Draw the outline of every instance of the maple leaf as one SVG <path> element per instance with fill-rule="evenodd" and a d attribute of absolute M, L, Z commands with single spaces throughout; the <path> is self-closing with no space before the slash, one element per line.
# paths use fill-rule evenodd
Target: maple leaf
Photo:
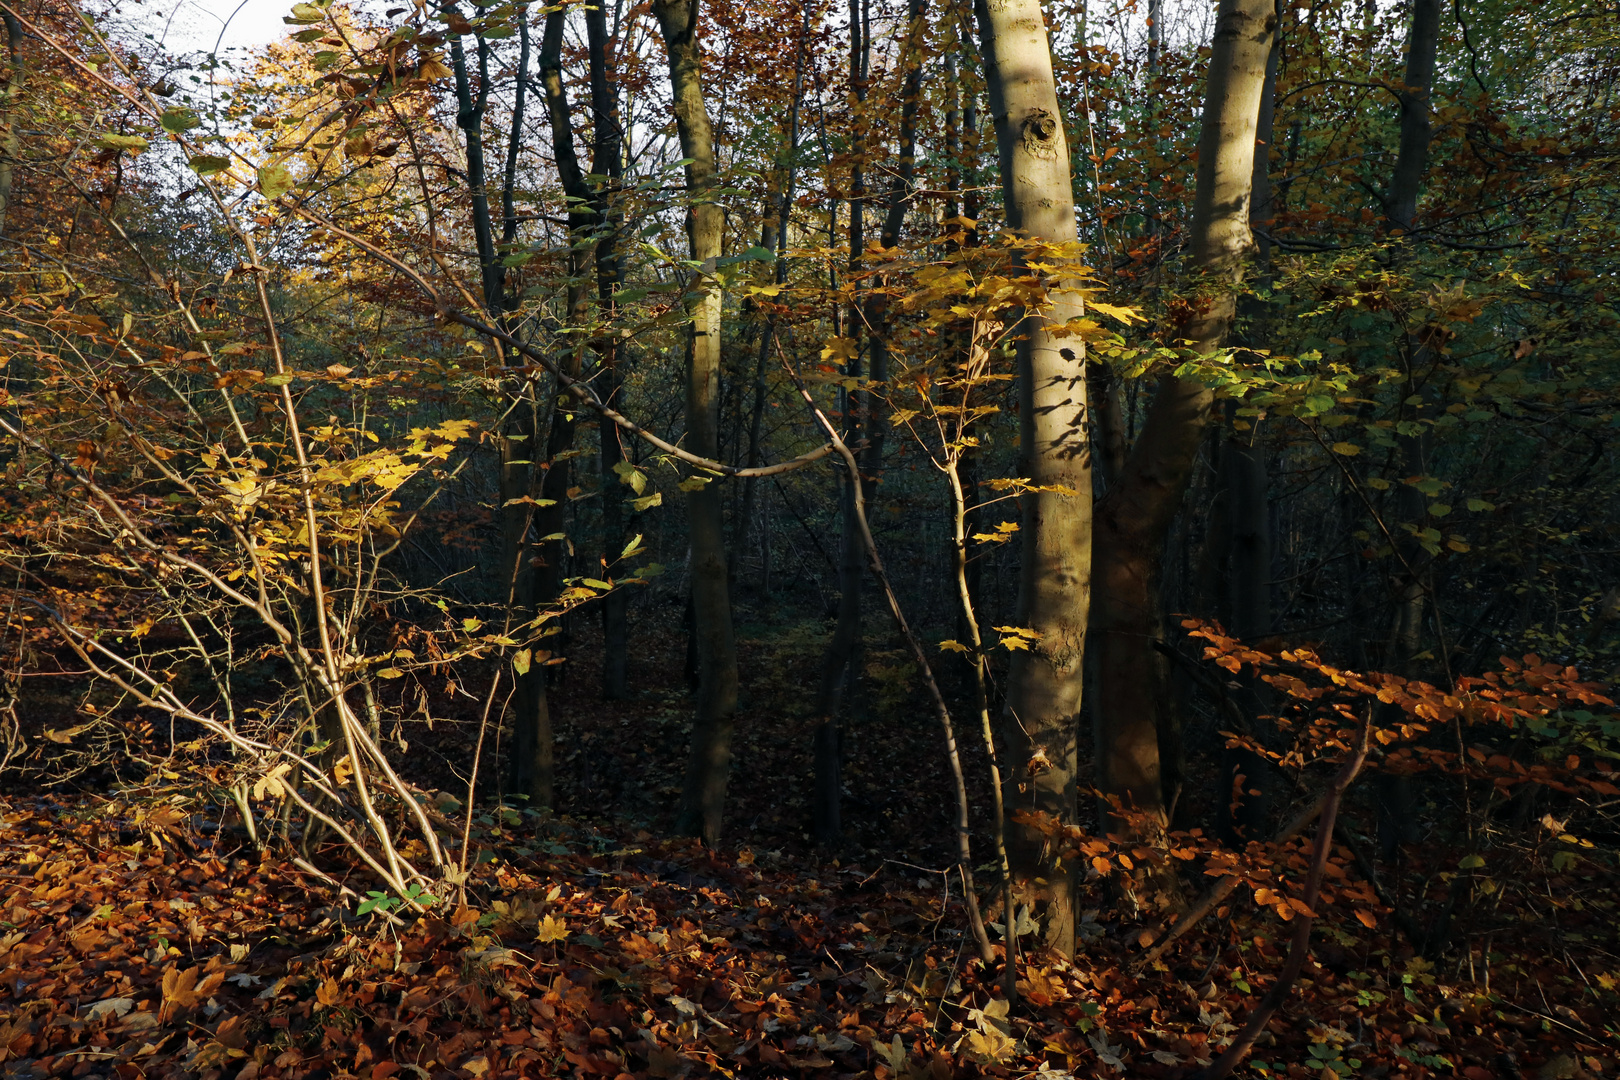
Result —
<path fill-rule="evenodd" d="M 202 968 L 195 967 L 182 971 L 177 967 L 169 967 L 165 972 L 162 981 L 163 1004 L 159 1017 L 165 1021 L 173 1019 L 182 1011 L 190 1008 L 207 999 L 209 995 L 223 984 L 226 973 L 219 971 L 204 976 Z"/>
<path fill-rule="evenodd" d="M 541 944 L 566 940 L 568 934 L 565 922 L 562 918 L 554 915 L 548 915 L 539 919 L 537 937 Z"/>

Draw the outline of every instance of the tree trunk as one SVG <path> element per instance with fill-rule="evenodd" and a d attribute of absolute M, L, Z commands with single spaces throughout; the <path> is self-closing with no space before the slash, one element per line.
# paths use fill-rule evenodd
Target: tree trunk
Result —
<path fill-rule="evenodd" d="M 516 390 L 518 399 L 501 446 L 500 498 L 503 527 L 503 577 L 506 584 L 509 625 L 520 626 L 531 622 L 544 599 L 532 568 L 529 539 L 537 517 L 534 503 L 538 430 L 533 387 Z M 480 81 L 475 97 L 460 34 L 451 36 L 451 52 L 458 108 L 457 121 L 465 136 L 473 225 L 484 304 L 492 319 L 502 325 L 505 314 L 505 269 L 500 260 L 490 206 L 482 127 L 487 100 L 489 47 L 481 35 L 476 39 Z M 508 773 L 513 791 L 528 798 L 530 807 L 547 810 L 552 806 L 554 746 L 542 666 L 537 663 L 517 677 Z M 503 244 L 515 239 L 517 224 L 514 202 L 515 177 L 522 133 L 529 45 L 527 24 L 521 25 L 519 81 L 502 182 Z"/>
<path fill-rule="evenodd" d="M 1044 490 L 1023 495 L 1019 624 L 1041 635 L 1032 650 L 1015 653 L 1007 684 L 1007 807 L 1041 812 L 1066 825 L 1074 822 L 1076 807 L 1077 734 L 1090 589 L 1092 484 L 1087 443 L 1085 360 L 1078 338 L 1056 339 L 1048 329 L 1082 313 L 1078 295 L 1058 293 L 1048 314 L 1026 317 L 1017 351 L 1020 422 L 1020 474 Z M 1048 39 L 1039 0 L 975 0 L 988 101 L 996 132 L 1008 227 L 1060 244 L 1077 241 L 1067 140 L 1056 94 Z M 1037 829 L 1016 825 L 1009 836 L 1012 871 L 1020 897 L 1043 916 L 1047 943 L 1066 955 L 1073 953 L 1075 928 L 1073 873 Z M 1028 766 L 1040 753 L 1047 764 L 1032 773 Z"/>
<path fill-rule="evenodd" d="M 517 676 L 517 691 L 513 698 L 512 783 L 515 792 L 526 795 L 532 808 L 549 810 L 554 804 L 554 736 L 547 693 L 545 651 L 535 644 L 530 670 Z M 543 461 L 540 457 L 538 416 L 531 412 L 522 457 L 532 459 L 527 465 L 528 485 L 523 494 L 536 502 L 511 508 L 525 511 L 525 522 L 538 537 L 556 537 L 564 531 L 570 471 L 566 453 L 573 445 L 575 426 L 569 409 L 552 397 Z M 562 82 L 561 53 L 566 15 L 560 8 L 548 14 L 540 50 L 539 74 L 551 129 L 554 157 L 565 192 L 570 196 L 569 233 L 577 239 L 587 233 L 592 219 L 578 200 L 586 191 L 575 148 L 570 105 Z M 565 541 L 543 539 L 531 560 L 525 536 L 519 580 L 526 583 L 521 611 L 530 619 L 546 609 L 561 592 Z M 509 243 L 516 231 L 510 186 L 516 167 L 515 140 L 508 155 L 508 185 L 502 199 L 508 217 L 502 239 Z M 585 319 L 585 286 L 576 283 L 567 290 L 567 318 L 575 324 Z M 576 348 L 562 362 L 567 375 L 579 377 L 582 357 Z M 576 247 L 570 252 L 570 280 L 580 281 L 584 256 Z M 527 27 L 521 27 L 524 61 L 527 53 Z"/>
<path fill-rule="evenodd" d="M 862 628 L 861 601 L 864 562 L 851 477 L 840 473 L 840 511 L 842 542 L 839 569 L 840 590 L 835 629 L 824 658 L 812 710 L 818 721 L 813 735 L 812 834 L 820 845 L 830 847 L 841 838 L 841 802 L 842 792 L 839 714 L 847 688 L 853 684 Z M 864 256 L 865 180 L 861 106 L 865 103 L 869 43 L 865 36 L 859 0 L 849 0 L 850 30 L 849 80 L 857 109 L 853 139 L 849 236 L 851 281 L 859 270 Z M 871 415 L 871 394 L 841 389 L 846 443 L 859 447 Z M 844 366 L 844 375 L 857 379 L 862 375 L 861 349 L 857 346 Z M 858 342 L 862 323 L 860 303 L 850 304 L 849 336 Z"/>
<path fill-rule="evenodd" d="M 615 408 L 622 408 L 619 339 L 613 324 L 616 310 L 615 292 L 624 280 L 624 266 L 617 249 L 623 222 L 617 199 L 622 173 L 622 128 L 618 106 L 618 87 L 609 74 L 607 56 L 611 43 L 602 4 L 586 6 L 593 133 L 593 172 L 603 178 L 593 191 L 599 232 L 595 252 L 600 317 L 610 330 L 598 337 L 598 393 Z M 623 500 L 617 471 L 624 457 L 617 427 L 604 421 L 599 424 L 600 488 L 602 499 L 603 560 L 611 565 L 625 546 Z M 628 593 L 616 588 L 601 600 L 604 653 L 602 687 L 603 700 L 622 700 L 629 697 L 628 660 Z"/>
<path fill-rule="evenodd" d="M 482 127 L 490 83 L 488 72 L 489 47 L 481 35 L 477 37 L 477 56 L 480 80 L 476 96 L 473 91 L 461 35 L 453 32 L 449 37 L 457 107 L 457 125 L 463 130 L 467 157 L 467 181 L 472 208 L 472 222 L 486 310 L 498 320 L 503 311 L 504 268 L 497 257 L 488 193 L 488 177 L 484 151 Z M 459 9 L 452 3 L 447 12 L 459 18 Z M 515 129 L 511 135 L 515 138 L 519 135 Z"/>
<path fill-rule="evenodd" d="M 1230 599 L 1228 630 L 1241 640 L 1252 641 L 1272 634 L 1271 583 L 1272 574 L 1271 523 L 1267 451 L 1260 441 L 1260 422 L 1257 417 L 1246 432 L 1235 432 L 1224 448 L 1221 465 L 1229 531 L 1228 595 Z M 1273 213 L 1269 166 L 1275 119 L 1275 91 L 1283 34 L 1276 32 L 1269 51 L 1258 112 L 1251 178 L 1250 223 L 1262 234 L 1257 236 L 1258 263 L 1263 285 L 1269 283 L 1270 240 L 1263 234 Z M 1250 342 L 1260 348 L 1267 336 L 1265 302 L 1250 296 L 1244 306 Z"/>
<path fill-rule="evenodd" d="M 763 245 L 776 254 L 774 280 L 778 287 L 786 283 L 788 269 L 786 256 L 791 209 L 795 198 L 800 135 L 800 110 L 803 85 L 806 39 L 808 35 L 810 8 L 805 6 L 796 49 L 795 70 L 789 113 L 788 135 L 782 168 L 784 175 L 775 222 L 768 221 L 763 231 Z M 761 432 L 768 391 L 767 371 L 777 332 L 778 318 L 774 311 L 767 319 L 756 360 L 748 435 L 747 467 L 756 469 L 762 461 Z M 750 476 L 744 480 L 742 506 L 736 522 L 734 550 L 746 549 L 748 533 L 754 524 L 758 477 Z M 762 565 L 762 592 L 768 593 L 768 532 L 761 550 L 766 552 Z"/>
<path fill-rule="evenodd" d="M 0 94 L 0 127 L 5 128 L 0 140 L 0 237 L 5 235 L 8 215 L 12 205 L 16 163 L 20 153 L 19 124 L 14 112 L 21 93 L 24 77 L 22 46 L 24 35 L 22 27 L 15 15 L 5 11 L 3 18 L 7 34 L 7 69 Z"/>
<path fill-rule="evenodd" d="M 1399 92 L 1400 110 L 1400 140 L 1398 156 L 1385 206 L 1390 222 L 1402 231 L 1410 232 L 1413 226 L 1432 133 L 1430 118 L 1431 87 L 1437 56 L 1441 7 L 1440 0 L 1414 0 L 1403 89 Z"/>
<path fill-rule="evenodd" d="M 1099 788 L 1118 807 L 1105 810 L 1113 825 L 1156 840 L 1166 823 L 1166 802 L 1161 777 L 1153 643 L 1160 626 L 1158 586 L 1167 533 L 1180 503 L 1209 418 L 1213 392 L 1197 380 L 1164 376 L 1120 477 L 1098 506 L 1095 557 L 1099 700 L 1093 711 Z M 1198 152 L 1197 180 L 1191 234 L 1193 263 L 1210 281 L 1211 292 L 1180 335 L 1205 353 L 1218 349 L 1234 318 L 1236 279 L 1253 240 L 1248 219 L 1257 120 L 1275 20 L 1272 0 L 1223 0 L 1218 8 Z"/>
<path fill-rule="evenodd" d="M 700 50 L 697 38 L 697 0 L 655 0 L 654 7 L 668 55 L 677 128 L 684 158 L 687 194 L 692 201 L 688 219 L 691 257 L 701 265 L 697 300 L 689 306 L 692 322 L 687 349 L 686 446 L 695 453 L 712 458 L 718 457 L 722 294 L 712 275 L 721 250 L 723 211 L 709 193 L 717 181 L 712 130 L 707 116 L 700 76 Z M 721 832 L 738 685 L 737 660 L 727 579 L 721 488 L 712 479 L 688 494 L 693 614 L 699 667 L 698 701 L 678 830 L 716 845 Z"/>

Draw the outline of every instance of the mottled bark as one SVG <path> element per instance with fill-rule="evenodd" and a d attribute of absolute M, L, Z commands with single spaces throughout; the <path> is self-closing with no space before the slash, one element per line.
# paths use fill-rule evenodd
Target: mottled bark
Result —
<path fill-rule="evenodd" d="M 1077 739 L 1090 592 L 1092 482 L 1086 428 L 1085 356 L 1079 339 L 1054 337 L 1050 328 L 1081 314 L 1080 297 L 1059 293 L 1045 315 L 1029 313 L 1021 327 L 1017 356 L 1020 421 L 1020 474 L 1042 489 L 1022 499 L 1022 555 L 1017 622 L 1040 635 L 1032 650 L 1016 653 L 1007 680 L 1007 717 L 1002 729 L 1008 753 L 1008 811 L 1034 810 L 1069 825 L 1076 814 Z M 1067 142 L 1053 78 L 1049 43 L 1039 0 L 975 0 L 986 89 L 995 128 L 1008 227 L 1058 244 L 1077 240 Z M 1042 832 L 1027 826 L 1013 826 L 1008 842 L 1017 891 L 1043 916 L 1047 942 L 1062 953 L 1073 953 L 1075 928 L 1073 869 L 1059 858 Z"/>

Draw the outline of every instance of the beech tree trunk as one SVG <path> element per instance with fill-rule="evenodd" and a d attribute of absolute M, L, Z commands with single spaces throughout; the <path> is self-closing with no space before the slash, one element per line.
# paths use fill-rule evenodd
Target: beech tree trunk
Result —
<path fill-rule="evenodd" d="M 686 190 L 691 201 L 688 219 L 691 257 L 702 265 L 690 308 L 692 322 L 687 349 L 686 410 L 686 447 L 710 459 L 718 456 L 722 294 L 713 276 L 722 243 L 723 209 L 709 194 L 717 179 L 712 132 L 701 83 L 701 58 L 697 37 L 697 0 L 655 0 L 654 8 L 668 55 L 677 129 L 685 160 Z M 697 707 L 678 830 L 713 845 L 720 838 L 738 687 L 737 659 L 727 578 L 722 494 L 716 477 L 688 494 L 692 603 L 699 678 Z"/>
<path fill-rule="evenodd" d="M 1157 839 L 1167 822 L 1158 740 L 1159 704 L 1155 692 L 1154 642 L 1160 629 L 1159 579 L 1165 543 L 1209 419 L 1213 392 L 1201 382 L 1172 376 L 1162 377 L 1143 427 L 1118 480 L 1097 507 L 1095 570 L 1099 700 L 1093 710 L 1099 788 L 1119 805 L 1104 809 L 1116 828 L 1129 828 L 1147 839 Z M 1236 285 L 1244 257 L 1252 246 L 1249 211 L 1257 120 L 1276 18 L 1271 0 L 1222 0 L 1218 10 L 1201 128 L 1191 241 L 1193 263 L 1211 285 L 1201 307 L 1177 334 L 1205 353 L 1219 348 L 1233 321 Z"/>
<path fill-rule="evenodd" d="M 1022 557 L 1017 623 L 1041 635 L 1031 651 L 1015 653 L 1007 682 L 1007 808 L 1040 811 L 1067 825 L 1075 820 L 1078 728 L 1090 592 L 1092 485 L 1086 428 L 1085 350 L 1077 338 L 1054 338 L 1049 329 L 1082 313 L 1079 296 L 1058 294 L 1049 313 L 1026 316 L 1017 353 L 1020 420 L 1020 474 L 1044 490 L 1022 496 Z M 1049 43 L 1039 0 L 975 0 L 989 109 L 995 126 L 1008 227 L 1051 242 L 1077 240 L 1067 142 L 1054 84 Z M 1016 825 L 1009 832 L 1009 854 L 1018 896 L 1043 917 L 1047 942 L 1065 955 L 1073 953 L 1075 929 L 1073 873 L 1038 830 Z"/>

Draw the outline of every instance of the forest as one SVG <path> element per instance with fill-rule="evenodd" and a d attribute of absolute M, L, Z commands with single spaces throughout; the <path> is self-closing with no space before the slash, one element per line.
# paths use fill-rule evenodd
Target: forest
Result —
<path fill-rule="evenodd" d="M 0 0 L 0 1069 L 5 1080 L 499 1080 L 536 1076 L 1073 1080 L 1078 1077 L 1597 1080 L 1620 1061 L 1620 9 L 1588 0 L 422 0 L 293 2 L 274 43 L 195 50 L 165 43 L 203 10 L 156 0 Z"/>

